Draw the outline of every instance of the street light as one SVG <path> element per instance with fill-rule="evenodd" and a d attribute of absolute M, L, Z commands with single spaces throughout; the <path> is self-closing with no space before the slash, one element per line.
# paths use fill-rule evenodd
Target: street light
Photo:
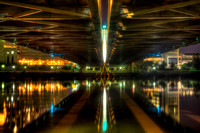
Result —
<path fill-rule="evenodd" d="M 0 66 L 3 68 L 5 68 L 5 65 L 3 64 Z"/>

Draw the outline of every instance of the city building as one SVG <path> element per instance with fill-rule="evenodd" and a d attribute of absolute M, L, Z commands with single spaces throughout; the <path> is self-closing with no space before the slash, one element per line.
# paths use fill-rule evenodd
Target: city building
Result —
<path fill-rule="evenodd" d="M 174 64 L 173 63 L 177 66 L 179 66 L 179 64 L 181 64 L 179 57 L 179 49 L 175 49 L 177 50 L 174 50 L 167 52 L 163 54 L 163 58 L 165 62 L 166 63 L 168 68 L 172 65 L 170 64 Z"/>
<path fill-rule="evenodd" d="M 17 45 L 15 45 L 15 44 L 4 40 L 0 40 L 0 63 L 3 64 L 16 64 L 17 62 Z"/>
<path fill-rule="evenodd" d="M 164 61 L 166 62 L 168 68 L 169 67 L 170 67 L 173 62 L 178 68 L 181 68 L 181 65 L 188 63 L 193 61 L 194 54 L 195 55 L 200 53 L 200 49 L 199 48 L 200 44 L 195 44 L 197 45 L 193 45 L 185 47 L 184 47 L 171 51 L 167 52 L 163 54 Z"/>
<path fill-rule="evenodd" d="M 197 45 L 193 45 L 185 47 L 184 47 L 177 49 L 164 53 L 159 57 L 155 56 L 157 57 L 152 57 L 146 58 L 143 60 L 144 62 L 149 61 L 153 61 L 151 62 L 160 64 L 164 61 L 166 64 L 168 69 L 169 67 L 170 69 L 171 64 L 173 64 L 173 63 L 179 68 L 181 68 L 181 65 L 194 61 L 193 60 L 194 55 L 199 54 L 200 52 L 199 48 L 200 44 L 195 44 Z"/>
<path fill-rule="evenodd" d="M 41 66 L 39 65 L 54 66 L 62 66 L 73 62 L 66 60 L 65 60 L 59 57 L 54 56 L 44 53 L 40 51 L 34 50 L 30 48 L 21 46 L 18 46 L 18 60 L 19 64 L 24 65 L 28 65 L 30 66 L 37 65 Z"/>

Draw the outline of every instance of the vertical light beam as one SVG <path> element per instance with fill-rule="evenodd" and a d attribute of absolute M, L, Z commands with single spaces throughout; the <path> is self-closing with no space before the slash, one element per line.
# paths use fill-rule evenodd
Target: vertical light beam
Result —
<path fill-rule="evenodd" d="M 102 32 L 102 46 L 103 58 L 103 62 L 106 63 L 107 53 L 107 26 L 105 25 L 103 25 Z"/>
<path fill-rule="evenodd" d="M 102 128 L 103 132 L 106 132 L 107 128 L 107 99 L 106 92 L 106 88 L 104 88 L 103 95 L 103 119 Z"/>

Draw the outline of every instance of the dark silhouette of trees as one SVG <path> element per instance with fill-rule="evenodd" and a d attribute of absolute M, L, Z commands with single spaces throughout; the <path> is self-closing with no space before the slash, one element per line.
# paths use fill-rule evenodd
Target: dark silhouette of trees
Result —
<path fill-rule="evenodd" d="M 200 69 L 200 55 L 198 54 L 196 55 L 194 55 L 193 60 L 193 67 L 196 69 Z"/>

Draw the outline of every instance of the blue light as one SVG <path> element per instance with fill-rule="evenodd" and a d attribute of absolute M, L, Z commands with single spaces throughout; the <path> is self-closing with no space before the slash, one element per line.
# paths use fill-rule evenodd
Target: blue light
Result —
<path fill-rule="evenodd" d="M 53 53 L 52 55 L 51 53 L 51 57 L 54 57 Z"/>
<path fill-rule="evenodd" d="M 157 112 L 160 113 L 161 111 L 161 110 L 159 106 L 158 105 Z"/>
<path fill-rule="evenodd" d="M 103 131 L 104 133 L 107 129 L 107 122 L 105 120 L 103 123 Z"/>
<path fill-rule="evenodd" d="M 53 103 L 51 103 L 51 107 L 50 112 L 51 110 L 51 115 L 53 115 L 53 110 L 54 106 L 53 108 Z"/>
<path fill-rule="evenodd" d="M 106 29 L 108 27 L 105 25 L 103 25 L 103 29 Z"/>

